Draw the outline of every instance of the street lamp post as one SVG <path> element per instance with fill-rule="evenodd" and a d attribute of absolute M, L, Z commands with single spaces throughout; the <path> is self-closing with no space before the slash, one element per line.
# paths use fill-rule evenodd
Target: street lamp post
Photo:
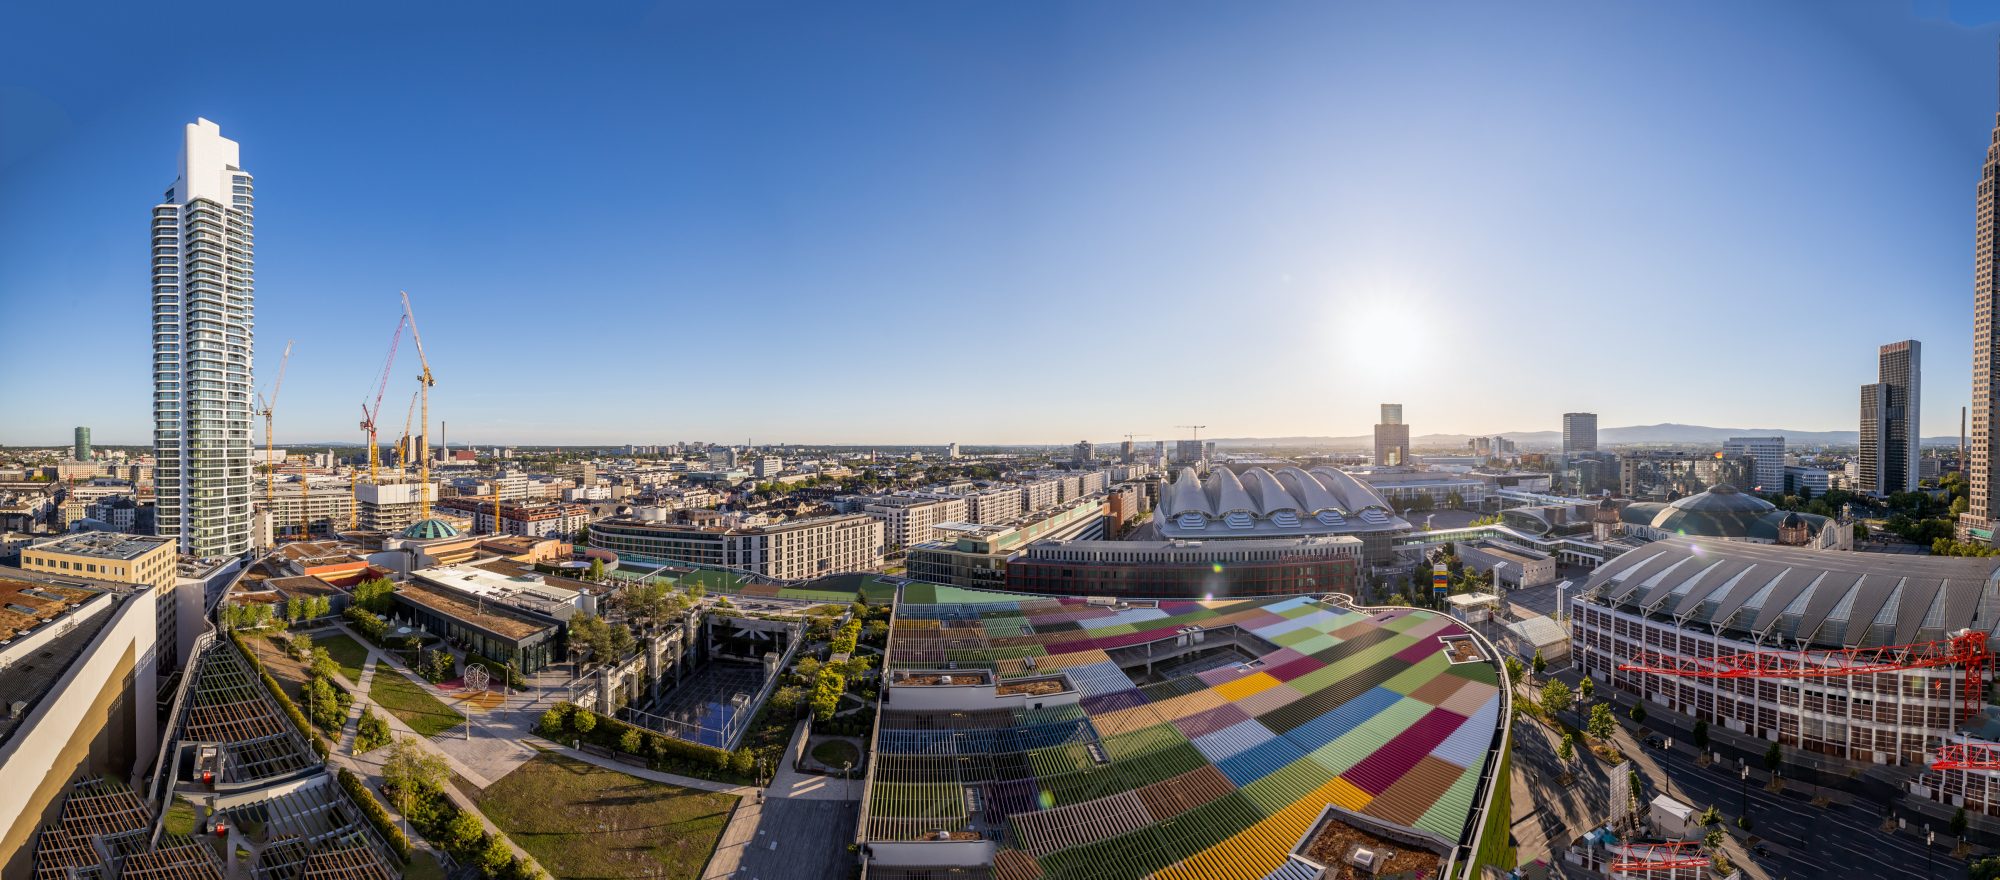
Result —
<path fill-rule="evenodd" d="M 1739 788 L 1741 801 L 1740 814 L 1746 818 L 1748 817 L 1747 808 L 1747 780 L 1749 772 L 1749 766 L 1747 762 L 1742 765 L 1739 778 L 1740 782 Z"/>
<path fill-rule="evenodd" d="M 1673 795 L 1670 763 L 1673 741 L 1670 737 L 1664 740 L 1663 747 L 1662 768 L 1669 795 Z"/>
<path fill-rule="evenodd" d="M 1926 880 L 1931 880 L 1932 876 L 1932 865 L 1933 855 L 1932 848 L 1934 844 L 1935 836 L 1935 832 L 1926 825 Z"/>

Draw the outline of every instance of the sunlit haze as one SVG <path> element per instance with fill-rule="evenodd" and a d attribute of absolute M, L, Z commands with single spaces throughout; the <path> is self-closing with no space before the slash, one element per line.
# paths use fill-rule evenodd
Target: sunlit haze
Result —
<path fill-rule="evenodd" d="M 182 125 L 204 116 L 237 143 L 257 182 L 257 380 L 268 389 L 286 340 L 297 340 L 282 394 L 286 438 L 351 442 L 408 290 L 438 379 L 431 411 L 462 442 L 1046 443 L 1138 433 L 1165 440 L 1193 422 L 1224 438 L 1365 434 L 1381 401 L 1401 401 L 1417 434 L 1555 430 L 1565 410 L 1597 411 L 1603 423 L 1854 430 L 1854 387 L 1872 380 L 1876 345 L 1910 337 L 1924 342 L 1924 434 L 1955 436 L 1968 389 L 1972 192 L 1994 117 L 1993 27 L 1892 4 L 884 4 L 774 8 L 758 4 L 351 4 L 319 9 L 13 4 L 0 18 L 11 42 L 0 63 L 0 272 L 0 444 L 59 443 L 84 423 L 106 444 L 149 441 L 147 210 L 172 179 Z M 406 346 L 383 409 L 397 422 L 417 367 Z M 192 39 L 228 50 L 178 53 Z"/>

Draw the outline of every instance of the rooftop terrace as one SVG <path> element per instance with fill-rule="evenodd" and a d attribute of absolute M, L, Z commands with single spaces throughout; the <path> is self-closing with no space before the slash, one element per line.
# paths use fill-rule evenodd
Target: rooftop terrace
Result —
<path fill-rule="evenodd" d="M 174 539 L 107 532 L 90 532 L 67 535 L 55 540 L 37 544 L 32 549 L 36 551 L 54 552 L 117 561 L 132 561 L 163 546 L 172 544 Z"/>
<path fill-rule="evenodd" d="M 1441 852 L 1469 845 L 1480 823 L 1482 782 L 1504 729 L 1499 673 L 1489 660 L 1453 663 L 1444 640 L 1467 632 L 1448 617 L 1413 609 L 1358 609 L 1303 597 L 1111 607 L 1073 600 L 911 585 L 897 611 L 886 667 L 910 672 L 989 670 L 1003 685 L 1062 675 L 1076 693 L 1015 695 L 987 710 L 947 713 L 897 710 L 893 685 L 881 715 L 861 818 L 863 843 L 950 847 L 968 831 L 994 844 L 991 871 L 997 877 L 1259 880 L 1296 869 L 1288 854 L 1331 804 L 1435 842 Z M 1140 686 L 1148 644 L 1168 658 L 1257 647 L 1257 659 L 1185 665 L 1195 671 Z"/>

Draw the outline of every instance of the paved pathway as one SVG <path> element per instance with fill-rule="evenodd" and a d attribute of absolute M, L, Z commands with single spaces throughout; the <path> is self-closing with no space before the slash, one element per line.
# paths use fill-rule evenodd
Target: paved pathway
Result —
<path fill-rule="evenodd" d="M 791 769 L 789 760 L 782 760 L 771 785 L 763 790 L 750 789 L 737 807 L 703 876 L 703 880 L 812 880 L 845 875 L 853 857 L 846 846 L 854 841 L 862 782 L 804 774 Z M 805 729 L 803 723 L 795 728 L 790 746 L 795 748 Z"/>
<path fill-rule="evenodd" d="M 423 748 L 441 756 L 454 771 L 464 776 L 466 769 L 432 742 L 420 736 L 398 717 L 372 702 L 367 689 L 376 670 L 375 661 L 384 654 L 357 636 L 355 640 L 368 649 L 369 659 L 354 689 L 355 704 L 350 713 L 349 723 L 343 730 L 328 762 L 336 768 L 343 767 L 354 771 L 388 808 L 392 818 L 401 818 L 401 810 L 382 790 L 382 765 L 387 756 L 387 748 L 380 748 L 363 755 L 351 755 L 355 725 L 363 706 L 372 706 L 387 723 L 395 736 L 412 739 Z M 502 833 L 455 783 L 447 782 L 444 793 L 459 809 L 469 811 L 480 819 L 483 827 L 490 832 Z M 413 848 L 436 851 L 412 828 L 409 834 Z M 508 836 L 507 844 L 516 855 L 533 862 L 533 857 Z M 490 783 L 466 775 L 467 779 L 482 787 Z"/>

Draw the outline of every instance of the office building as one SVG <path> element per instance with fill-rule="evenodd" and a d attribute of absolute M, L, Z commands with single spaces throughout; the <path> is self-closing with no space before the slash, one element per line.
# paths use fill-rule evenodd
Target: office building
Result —
<path fill-rule="evenodd" d="M 948 444 L 946 448 L 946 458 L 949 460 L 957 460 L 960 456 L 960 448 L 958 443 L 954 442 Z"/>
<path fill-rule="evenodd" d="M 648 509 L 633 515 L 613 517 L 589 525 L 590 545 L 607 549 L 636 564 L 686 564 L 739 570 L 776 579 L 805 579 L 833 573 L 880 569 L 884 544 L 882 521 L 863 513 L 798 519 L 773 524 L 751 525 L 725 521 L 710 526 L 668 522 L 659 509 Z"/>
<path fill-rule="evenodd" d="M 0 568 L 0 669 L 0 700 L 17 709 L 0 715 L 0 840 L 0 867 L 8 877 L 37 876 L 32 866 L 36 832 L 49 824 L 65 785 L 79 778 L 130 779 L 151 767 L 159 745 L 156 705 L 161 674 L 155 649 L 158 592 L 67 573 Z M 57 871 L 53 876 L 84 876 Z"/>
<path fill-rule="evenodd" d="M 1127 439 L 1121 443 L 1119 461 L 1123 464 L 1131 464 L 1134 460 L 1134 443 L 1132 439 Z"/>
<path fill-rule="evenodd" d="M 1881 497 L 1918 488 L 1920 417 L 1920 343 L 1913 339 L 1882 345 L 1879 351 L 1878 382 L 1862 386 L 1860 403 L 1859 466 L 1860 491 Z"/>
<path fill-rule="evenodd" d="M 1824 496 L 1833 486 L 1832 476 L 1826 469 L 1810 466 L 1787 466 L 1785 470 L 1785 493 L 1816 498 Z"/>
<path fill-rule="evenodd" d="M 1785 439 L 1781 436 L 1765 437 L 1740 437 L 1727 439 L 1722 447 L 1727 458 L 1750 458 L 1752 465 L 1750 486 L 1741 487 L 1751 491 L 1766 494 L 1781 494 L 1785 485 Z"/>
<path fill-rule="evenodd" d="M 1402 404 L 1382 404 L 1380 408 L 1380 422 L 1374 426 L 1374 464 L 1379 467 L 1390 467 L 1403 466 L 1410 463 L 1410 439 L 1409 426 L 1403 422 Z"/>
<path fill-rule="evenodd" d="M 1566 461 L 1576 453 L 1595 452 L 1597 448 L 1597 415 L 1593 413 L 1572 412 L 1563 414 L 1563 456 Z"/>
<path fill-rule="evenodd" d="M 157 597 L 155 642 L 158 646 L 157 665 L 163 672 L 174 668 L 178 652 L 178 611 L 175 596 L 179 576 L 174 539 L 107 532 L 84 532 L 67 535 L 21 549 L 20 568 L 26 572 L 56 577 L 86 578 L 97 581 L 145 587 Z M 190 609 L 189 614 L 200 617 L 199 607 Z"/>
<path fill-rule="evenodd" d="M 91 428 L 80 426 L 74 429 L 74 439 L 73 458 L 78 461 L 92 461 L 91 434 Z"/>
<path fill-rule="evenodd" d="M 254 344 L 253 191 L 251 176 L 240 168 L 238 144 L 222 137 L 215 123 L 202 119 L 186 127 L 180 175 L 152 211 L 152 306 L 157 532 L 176 540 L 182 553 L 200 557 L 234 556 L 251 549 L 251 393 Z"/>

